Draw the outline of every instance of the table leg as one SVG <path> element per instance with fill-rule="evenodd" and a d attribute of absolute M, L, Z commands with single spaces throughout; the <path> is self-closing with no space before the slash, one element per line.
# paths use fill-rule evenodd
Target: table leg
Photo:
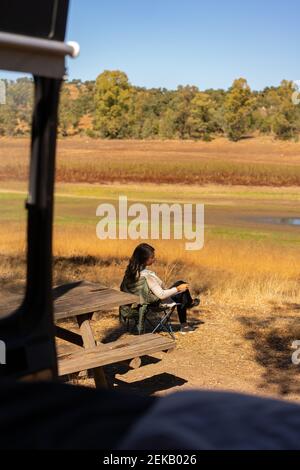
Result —
<path fill-rule="evenodd" d="M 96 343 L 90 323 L 91 316 L 93 315 L 87 314 L 85 315 L 77 316 L 77 320 L 82 338 L 83 342 L 84 348 L 92 348 L 96 347 Z M 98 367 L 93 369 L 94 378 L 95 382 L 96 388 L 107 388 L 107 383 L 104 371 L 102 367 Z"/>

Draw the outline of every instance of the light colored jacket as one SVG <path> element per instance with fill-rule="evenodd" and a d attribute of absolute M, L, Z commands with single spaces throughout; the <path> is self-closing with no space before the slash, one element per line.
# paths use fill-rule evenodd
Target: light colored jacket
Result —
<path fill-rule="evenodd" d="M 178 294 L 177 288 L 175 287 L 169 289 L 165 289 L 163 283 L 163 282 L 156 274 L 156 273 L 148 269 L 145 269 L 141 271 L 140 276 L 145 278 L 147 282 L 149 288 L 155 295 L 155 296 L 164 301 L 164 303 L 174 303 L 174 302 L 171 298 L 171 296 Z"/>

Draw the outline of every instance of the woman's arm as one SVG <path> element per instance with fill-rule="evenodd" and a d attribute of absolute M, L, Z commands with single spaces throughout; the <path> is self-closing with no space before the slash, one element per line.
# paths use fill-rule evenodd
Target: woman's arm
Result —
<path fill-rule="evenodd" d="M 164 300 L 176 294 L 177 294 L 178 291 L 176 287 L 174 287 L 170 289 L 163 289 L 156 278 L 153 276 L 149 274 L 149 275 L 145 276 L 147 281 L 148 286 L 155 296 L 157 296 L 160 300 Z"/>

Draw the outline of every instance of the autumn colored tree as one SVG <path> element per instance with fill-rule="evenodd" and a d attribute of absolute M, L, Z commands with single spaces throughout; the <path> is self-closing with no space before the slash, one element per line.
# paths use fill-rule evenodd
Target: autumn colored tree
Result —
<path fill-rule="evenodd" d="M 96 130 L 99 131 L 99 136 L 106 138 L 123 138 L 128 136 L 129 132 L 128 126 L 129 124 L 129 111 L 132 89 L 127 76 L 124 72 L 118 71 L 104 71 L 96 80 L 94 97 L 95 107 L 95 117 L 94 121 Z"/>
<path fill-rule="evenodd" d="M 239 79 L 235 80 L 226 97 L 224 107 L 224 129 L 229 139 L 233 141 L 238 141 L 246 134 L 250 127 L 251 114 L 254 106 L 254 100 L 249 86 L 247 82 L 243 77 Z"/>
<path fill-rule="evenodd" d="M 215 113 L 215 104 L 208 94 L 202 92 L 198 92 L 193 99 L 191 103 L 190 115 L 188 123 L 190 130 L 190 136 L 195 139 L 211 140 L 213 131 L 214 133 L 217 127 Z"/>

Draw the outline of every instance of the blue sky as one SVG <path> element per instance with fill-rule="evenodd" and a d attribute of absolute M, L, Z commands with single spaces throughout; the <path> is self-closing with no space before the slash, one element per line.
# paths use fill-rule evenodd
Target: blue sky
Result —
<path fill-rule="evenodd" d="M 300 0 L 118 0 L 71 0 L 67 39 L 79 41 L 82 53 L 78 59 L 68 61 L 70 78 L 93 79 L 105 69 L 120 69 L 127 73 L 131 82 L 137 86 L 175 88 L 179 85 L 193 84 L 202 89 L 211 88 L 228 88 L 234 79 L 242 76 L 246 78 L 253 89 L 260 89 L 269 85 L 278 85 L 283 78 L 294 80 L 300 79 L 300 40 L 299 26 Z"/>

